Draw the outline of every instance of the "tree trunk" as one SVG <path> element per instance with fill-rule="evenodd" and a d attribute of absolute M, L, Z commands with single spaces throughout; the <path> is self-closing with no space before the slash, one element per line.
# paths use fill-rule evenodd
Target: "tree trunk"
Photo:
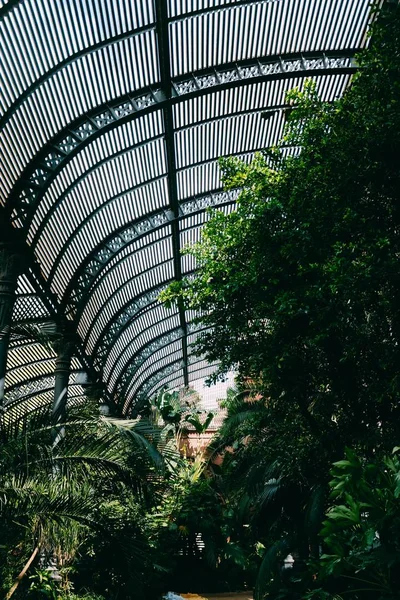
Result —
<path fill-rule="evenodd" d="M 17 577 L 13 585 L 8 592 L 4 600 L 9 600 L 12 596 L 18 587 L 21 581 L 26 574 L 28 570 L 38 553 L 40 547 L 36 547 L 33 552 L 29 559 L 22 570 Z"/>

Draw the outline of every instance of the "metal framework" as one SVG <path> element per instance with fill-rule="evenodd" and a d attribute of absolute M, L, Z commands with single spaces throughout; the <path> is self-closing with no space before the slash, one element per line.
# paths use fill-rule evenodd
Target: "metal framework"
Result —
<path fill-rule="evenodd" d="M 210 206 L 228 213 L 235 208 L 238 192 L 222 190 L 217 165 L 218 156 L 236 155 L 250 161 L 255 151 L 276 144 L 283 131 L 286 91 L 312 77 L 323 100 L 330 101 L 344 93 L 357 67 L 355 53 L 367 43 L 366 32 L 373 13 L 370 0 L 104 0 L 68 0 L 0 0 L 0 228 L 19 247 L 25 258 L 18 279 L 0 274 L 1 355 L 6 363 L 4 407 L 12 411 L 20 403 L 39 406 L 56 386 L 56 396 L 65 390 L 69 376 L 70 393 L 77 397 L 87 374 L 91 382 L 103 382 L 105 399 L 124 414 L 134 414 L 144 399 L 165 384 L 182 385 L 211 373 L 214 366 L 192 356 L 191 343 L 200 332 L 183 305 L 170 312 L 158 303 L 158 294 L 168 283 L 191 273 L 195 267 L 191 258 L 180 254 L 183 246 L 198 239 Z M 74 335 L 72 360 L 58 337 L 65 330 Z M 45 337 L 57 340 L 52 346 L 42 344 Z"/>

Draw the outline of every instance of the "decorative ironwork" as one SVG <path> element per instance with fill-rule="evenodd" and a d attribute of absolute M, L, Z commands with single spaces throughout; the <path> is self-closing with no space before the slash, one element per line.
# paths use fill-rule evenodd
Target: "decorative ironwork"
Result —
<path fill-rule="evenodd" d="M 200 75 L 193 74 L 189 77 L 173 82 L 174 89 L 179 96 L 183 96 L 201 90 L 211 88 L 225 84 L 258 77 L 282 75 L 288 73 L 298 73 L 322 70 L 352 69 L 356 66 L 352 55 L 342 56 L 331 56 L 324 54 L 319 56 L 307 57 L 306 55 L 293 58 L 278 57 L 273 60 L 269 59 L 260 60 L 243 66 L 238 65 L 234 65 L 229 69 L 218 67 L 211 70 L 207 73 Z"/>
<path fill-rule="evenodd" d="M 152 354 L 178 340 L 182 339 L 183 333 L 182 329 L 180 327 L 171 331 L 159 338 L 151 342 L 147 345 L 126 365 L 125 365 L 123 374 L 117 386 L 118 393 L 123 394 L 126 390 L 127 386 L 133 383 L 133 379 L 135 374 L 138 370 Z"/>
<path fill-rule="evenodd" d="M 180 207 L 184 215 L 186 216 L 192 213 L 216 206 L 222 205 L 226 203 L 234 203 L 237 199 L 240 193 L 240 189 L 233 189 L 235 190 L 211 192 L 200 196 L 196 196 L 192 199 L 180 203 Z"/>
<path fill-rule="evenodd" d="M 72 281 L 64 297 L 64 302 L 76 304 L 80 302 L 105 266 L 119 253 L 136 239 L 169 223 L 175 218 L 171 210 L 162 210 L 134 223 L 127 226 L 114 236 L 104 241 L 101 247 L 97 249 L 83 268 L 83 272 L 78 277 L 75 285 Z M 241 190 L 234 190 L 224 191 L 220 190 L 191 198 L 180 203 L 181 217 L 216 206 L 235 202 Z"/>
<path fill-rule="evenodd" d="M 42 300 L 36 295 L 31 294 L 25 295 L 18 296 L 15 302 L 12 317 L 13 323 L 24 321 L 37 321 L 40 319 L 44 319 L 48 317 L 49 313 Z"/>
<path fill-rule="evenodd" d="M 95 365 L 99 367 L 102 365 L 104 359 L 108 353 L 110 347 L 113 345 L 120 335 L 121 331 L 125 328 L 127 324 L 143 310 L 152 304 L 157 301 L 158 296 L 165 287 L 166 283 L 147 292 L 131 301 L 113 321 L 96 345 L 94 352 L 96 359 Z"/>
<path fill-rule="evenodd" d="M 116 101 L 89 115 L 86 120 L 77 122 L 76 126 L 68 129 L 40 159 L 41 165 L 37 167 L 37 160 L 32 161 L 35 166 L 27 168 L 32 170 L 22 178 L 28 183 L 22 187 L 11 203 L 11 221 L 18 227 L 25 227 L 28 214 L 43 195 L 54 175 L 73 153 L 97 135 L 105 128 L 137 115 L 145 109 L 169 106 L 190 94 L 196 95 L 212 88 L 224 87 L 257 78 L 274 78 L 294 73 L 306 76 L 319 71 L 341 71 L 351 73 L 355 71 L 354 52 L 348 50 L 344 55 L 340 53 L 304 55 L 290 58 L 280 57 L 257 60 L 234 65 L 229 69 L 222 66 L 204 73 L 193 74 L 189 77 L 170 79 L 173 92 L 171 100 L 167 103 L 166 98 L 172 91 L 164 93 L 161 89 L 149 90 L 136 96 L 130 96 Z"/>
<path fill-rule="evenodd" d="M 44 377 L 34 380 L 30 380 L 13 388 L 8 390 L 6 394 L 6 402 L 7 404 L 15 400 L 28 396 L 46 391 L 50 389 L 54 389 L 54 384 L 55 378 L 52 374 L 52 376 Z"/>
<path fill-rule="evenodd" d="M 72 152 L 85 144 L 107 126 L 113 123 L 117 123 L 121 120 L 150 107 L 161 101 L 152 90 L 146 93 L 142 93 L 135 97 L 128 97 L 123 102 L 119 101 L 90 116 L 84 121 L 78 122 L 75 127 L 69 128 L 60 140 L 54 142 L 53 146 L 41 159 L 41 167 L 35 167 L 28 177 L 28 182 L 19 193 L 16 201 L 12 203 L 11 220 L 16 227 L 24 228 L 29 212 L 43 194 L 55 174 L 68 160 Z"/>

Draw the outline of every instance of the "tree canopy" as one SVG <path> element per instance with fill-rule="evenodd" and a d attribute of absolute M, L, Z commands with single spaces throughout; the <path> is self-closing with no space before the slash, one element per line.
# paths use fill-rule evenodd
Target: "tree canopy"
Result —
<path fill-rule="evenodd" d="M 180 284 L 173 284 L 161 297 L 168 304 L 182 300 L 187 306 L 201 311 L 200 322 L 209 329 L 197 341 L 197 352 L 206 354 L 210 361 L 220 360 L 220 374 L 234 367 L 244 376 L 258 382 L 270 403 L 278 402 L 294 407 L 311 428 L 322 430 L 345 443 L 353 438 L 374 449 L 383 439 L 388 446 L 398 440 L 400 331 L 399 271 L 400 241 L 400 78 L 400 40 L 399 7 L 392 6 L 383 12 L 373 30 L 369 48 L 357 58 L 360 68 L 345 96 L 331 104 L 320 102 L 313 81 L 289 93 L 286 130 L 279 146 L 255 155 L 250 165 L 236 158 L 221 159 L 220 164 L 224 184 L 227 189 L 240 188 L 237 210 L 228 216 L 216 210 L 204 229 L 199 243 L 185 250 L 196 258 L 197 274 Z"/>
<path fill-rule="evenodd" d="M 286 125 L 280 144 L 255 155 L 249 164 L 233 157 L 219 160 L 225 189 L 240 189 L 236 211 L 228 215 L 214 209 L 198 243 L 184 250 L 196 259 L 197 272 L 179 284 L 172 284 L 160 297 L 168 305 L 182 302 L 186 307 L 198 310 L 204 331 L 196 343 L 197 352 L 220 364 L 218 376 L 233 368 L 238 372 L 239 394 L 227 402 L 228 416 L 215 443 L 215 448 L 231 447 L 222 464 L 222 477 L 236 514 L 244 512 L 251 544 L 265 548 L 256 586 L 256 598 L 312 599 L 341 598 L 340 593 L 352 594 L 351 598 L 395 598 L 398 586 L 392 571 L 400 560 L 392 541 L 398 526 L 396 508 L 382 527 L 382 506 L 398 506 L 393 480 L 368 479 L 369 473 L 394 462 L 386 458 L 400 439 L 399 397 L 400 321 L 400 6 L 389 2 L 375 20 L 368 49 L 358 56 L 359 69 L 344 97 L 328 104 L 322 102 L 312 79 L 287 94 Z M 298 567 L 292 578 L 283 576 L 279 566 L 288 552 L 296 554 Z M 366 492 L 357 478 L 364 477 L 377 499 L 375 512 L 365 504 Z M 341 461 L 346 456 L 357 457 L 357 474 Z M 255 389 L 251 403 L 244 392 L 249 387 Z M 331 484 L 338 491 L 329 499 L 329 481 L 333 477 Z M 349 468 L 340 478 L 338 473 L 343 463 Z M 377 539 L 372 532 L 391 531 Z M 324 527 L 322 517 L 330 504 Z M 337 514 L 349 517 L 336 522 Z M 240 545 L 240 536 L 231 540 Z M 320 556 L 321 544 L 326 557 Z"/>

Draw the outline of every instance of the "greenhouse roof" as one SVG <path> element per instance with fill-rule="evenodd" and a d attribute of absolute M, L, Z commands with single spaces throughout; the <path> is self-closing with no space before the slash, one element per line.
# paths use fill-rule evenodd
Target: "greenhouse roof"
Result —
<path fill-rule="evenodd" d="M 237 192 L 222 190 L 217 165 L 218 156 L 235 155 L 249 161 L 254 151 L 274 145 L 283 133 L 285 92 L 312 77 L 323 100 L 331 101 L 343 93 L 356 69 L 355 52 L 366 44 L 366 33 L 371 16 L 371 0 L 9 0 L 0 2 L 0 197 L 2 230 L 15 233 L 31 258 L 19 280 L 6 384 L 7 403 L 45 400 L 54 384 L 54 352 L 31 340 L 25 329 L 33 324 L 48 327 L 66 317 L 80 338 L 69 383 L 80 393 L 80 371 L 89 371 L 104 382 L 108 397 L 116 399 L 125 415 L 144 397 L 166 384 L 176 387 L 212 373 L 214 366 L 192 355 L 191 345 L 200 333 L 192 312 L 180 308 L 170 312 L 158 302 L 158 294 L 168 283 L 194 271 L 193 258 L 180 255 L 184 245 L 198 239 L 202 224 L 209 218 L 208 207 L 216 207 L 226 213 L 234 210 Z"/>

